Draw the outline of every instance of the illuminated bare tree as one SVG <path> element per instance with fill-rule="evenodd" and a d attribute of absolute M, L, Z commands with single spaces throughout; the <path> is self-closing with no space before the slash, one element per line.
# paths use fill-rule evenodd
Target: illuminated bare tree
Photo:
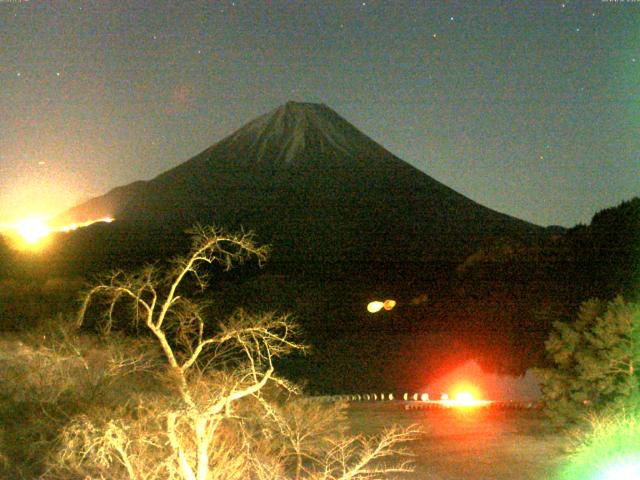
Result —
<path fill-rule="evenodd" d="M 291 478 L 310 480 L 358 480 L 381 479 L 393 475 L 413 472 L 413 465 L 410 460 L 411 454 L 402 444 L 415 439 L 419 436 L 420 430 L 416 425 L 403 429 L 395 426 L 385 429 L 380 435 L 368 438 L 362 435 L 349 435 L 343 430 L 336 433 L 335 428 L 343 425 L 345 404 L 332 404 L 328 405 L 306 400 L 300 400 L 287 403 L 282 411 L 278 412 L 276 420 L 278 435 L 274 436 L 283 444 L 277 456 L 279 464 L 284 465 L 291 474 Z M 257 477 L 261 480 L 276 480 L 272 473 L 257 469 L 262 473 Z"/>
<path fill-rule="evenodd" d="M 98 304 L 103 314 L 99 323 L 104 334 L 108 334 L 125 312 L 135 325 L 147 328 L 157 340 L 167 365 L 162 382 L 168 392 L 164 397 L 131 399 L 119 412 L 75 419 L 62 434 L 64 447 L 56 461 L 59 469 L 90 477 L 113 477 L 135 479 L 157 479 L 210 480 L 298 478 L 334 480 L 379 478 L 382 472 L 406 472 L 409 466 L 404 463 L 389 467 L 368 467 L 396 452 L 392 446 L 415 437 L 415 430 L 386 432 L 376 444 L 360 438 L 346 437 L 334 428 L 336 417 L 330 410 L 323 414 L 308 406 L 303 410 L 284 406 L 286 402 L 272 400 L 274 391 L 288 395 L 298 393 L 296 386 L 275 374 L 274 360 L 293 351 L 304 351 L 304 346 L 295 339 L 298 328 L 288 317 L 271 313 L 255 315 L 240 310 L 214 328 L 205 324 L 205 304 L 186 296 L 188 282 L 204 290 L 208 284 L 204 266 L 217 263 L 226 270 L 253 257 L 262 262 L 266 259 L 267 249 L 256 244 L 251 233 L 231 234 L 212 227 L 198 227 L 193 230 L 194 241 L 189 255 L 174 260 L 168 270 L 152 264 L 133 274 L 117 271 L 105 277 L 85 294 L 77 324 L 82 325 Z"/>

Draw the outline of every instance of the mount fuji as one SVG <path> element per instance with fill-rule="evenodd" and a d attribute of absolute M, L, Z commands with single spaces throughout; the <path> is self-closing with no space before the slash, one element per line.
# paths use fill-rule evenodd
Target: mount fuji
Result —
<path fill-rule="evenodd" d="M 324 104 L 289 102 L 251 122 L 189 160 L 148 181 L 140 181 L 120 187 L 68 210 L 55 220 L 59 224 L 77 223 L 105 216 L 115 217 L 116 222 L 102 229 L 119 228 L 121 232 L 135 232 L 135 237 L 152 235 L 154 248 L 164 251 L 171 248 L 160 245 L 195 223 L 219 225 L 233 231 L 240 228 L 255 230 L 260 242 L 272 245 L 274 259 L 284 261 L 364 260 L 414 262 L 437 258 L 462 259 L 489 239 L 500 237 L 536 238 L 542 236 L 545 229 L 483 206 L 460 194 L 390 153 Z"/>

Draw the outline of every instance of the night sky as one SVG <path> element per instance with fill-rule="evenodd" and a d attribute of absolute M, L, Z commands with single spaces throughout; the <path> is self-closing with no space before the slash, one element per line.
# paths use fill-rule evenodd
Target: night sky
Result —
<path fill-rule="evenodd" d="M 290 100 L 323 102 L 396 155 L 459 192 L 488 207 L 542 225 L 588 223 L 594 212 L 640 194 L 640 1 L 449 1 L 365 0 L 182 1 L 114 0 L 77 1 L 0 0 L 0 224 L 27 215 L 50 215 L 120 185 L 154 176 L 190 158 L 253 118 Z"/>

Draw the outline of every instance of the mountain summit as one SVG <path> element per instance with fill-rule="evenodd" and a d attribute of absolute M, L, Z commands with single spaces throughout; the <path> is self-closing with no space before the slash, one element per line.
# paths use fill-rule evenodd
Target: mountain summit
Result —
<path fill-rule="evenodd" d="M 256 119 L 226 139 L 227 148 L 250 146 L 249 157 L 255 162 L 270 162 L 290 164 L 295 161 L 312 161 L 319 154 L 333 152 L 341 154 L 346 159 L 351 157 L 363 148 L 370 147 L 373 142 L 335 112 L 323 104 L 289 102 L 275 110 Z M 310 157 L 310 153 L 316 153 L 315 157 Z"/>
<path fill-rule="evenodd" d="M 276 259 L 417 261 L 437 257 L 460 258 L 472 251 L 488 238 L 502 236 L 530 237 L 540 235 L 542 228 L 489 209 L 465 197 L 401 160 L 365 135 L 330 108 L 322 104 L 290 102 L 256 119 L 189 160 L 151 180 L 120 187 L 69 210 L 57 220 L 62 223 L 79 222 L 106 215 L 115 216 L 117 224 L 141 231 L 179 231 L 195 223 L 214 224 L 231 229 L 243 228 L 256 230 L 260 241 L 272 244 Z"/>

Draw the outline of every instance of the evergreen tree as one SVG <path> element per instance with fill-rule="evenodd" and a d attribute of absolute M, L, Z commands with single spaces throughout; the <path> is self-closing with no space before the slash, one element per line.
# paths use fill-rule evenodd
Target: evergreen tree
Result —
<path fill-rule="evenodd" d="M 574 423 L 582 418 L 589 412 L 597 412 L 618 407 L 637 397 L 640 389 L 640 374 L 638 370 L 640 362 L 640 304 L 626 303 L 620 296 L 609 302 L 593 299 L 587 301 L 582 304 L 576 320 L 572 323 L 555 322 L 552 332 L 545 345 L 554 367 L 543 370 L 543 380 L 542 388 L 546 410 L 554 421 L 560 424 Z"/>

